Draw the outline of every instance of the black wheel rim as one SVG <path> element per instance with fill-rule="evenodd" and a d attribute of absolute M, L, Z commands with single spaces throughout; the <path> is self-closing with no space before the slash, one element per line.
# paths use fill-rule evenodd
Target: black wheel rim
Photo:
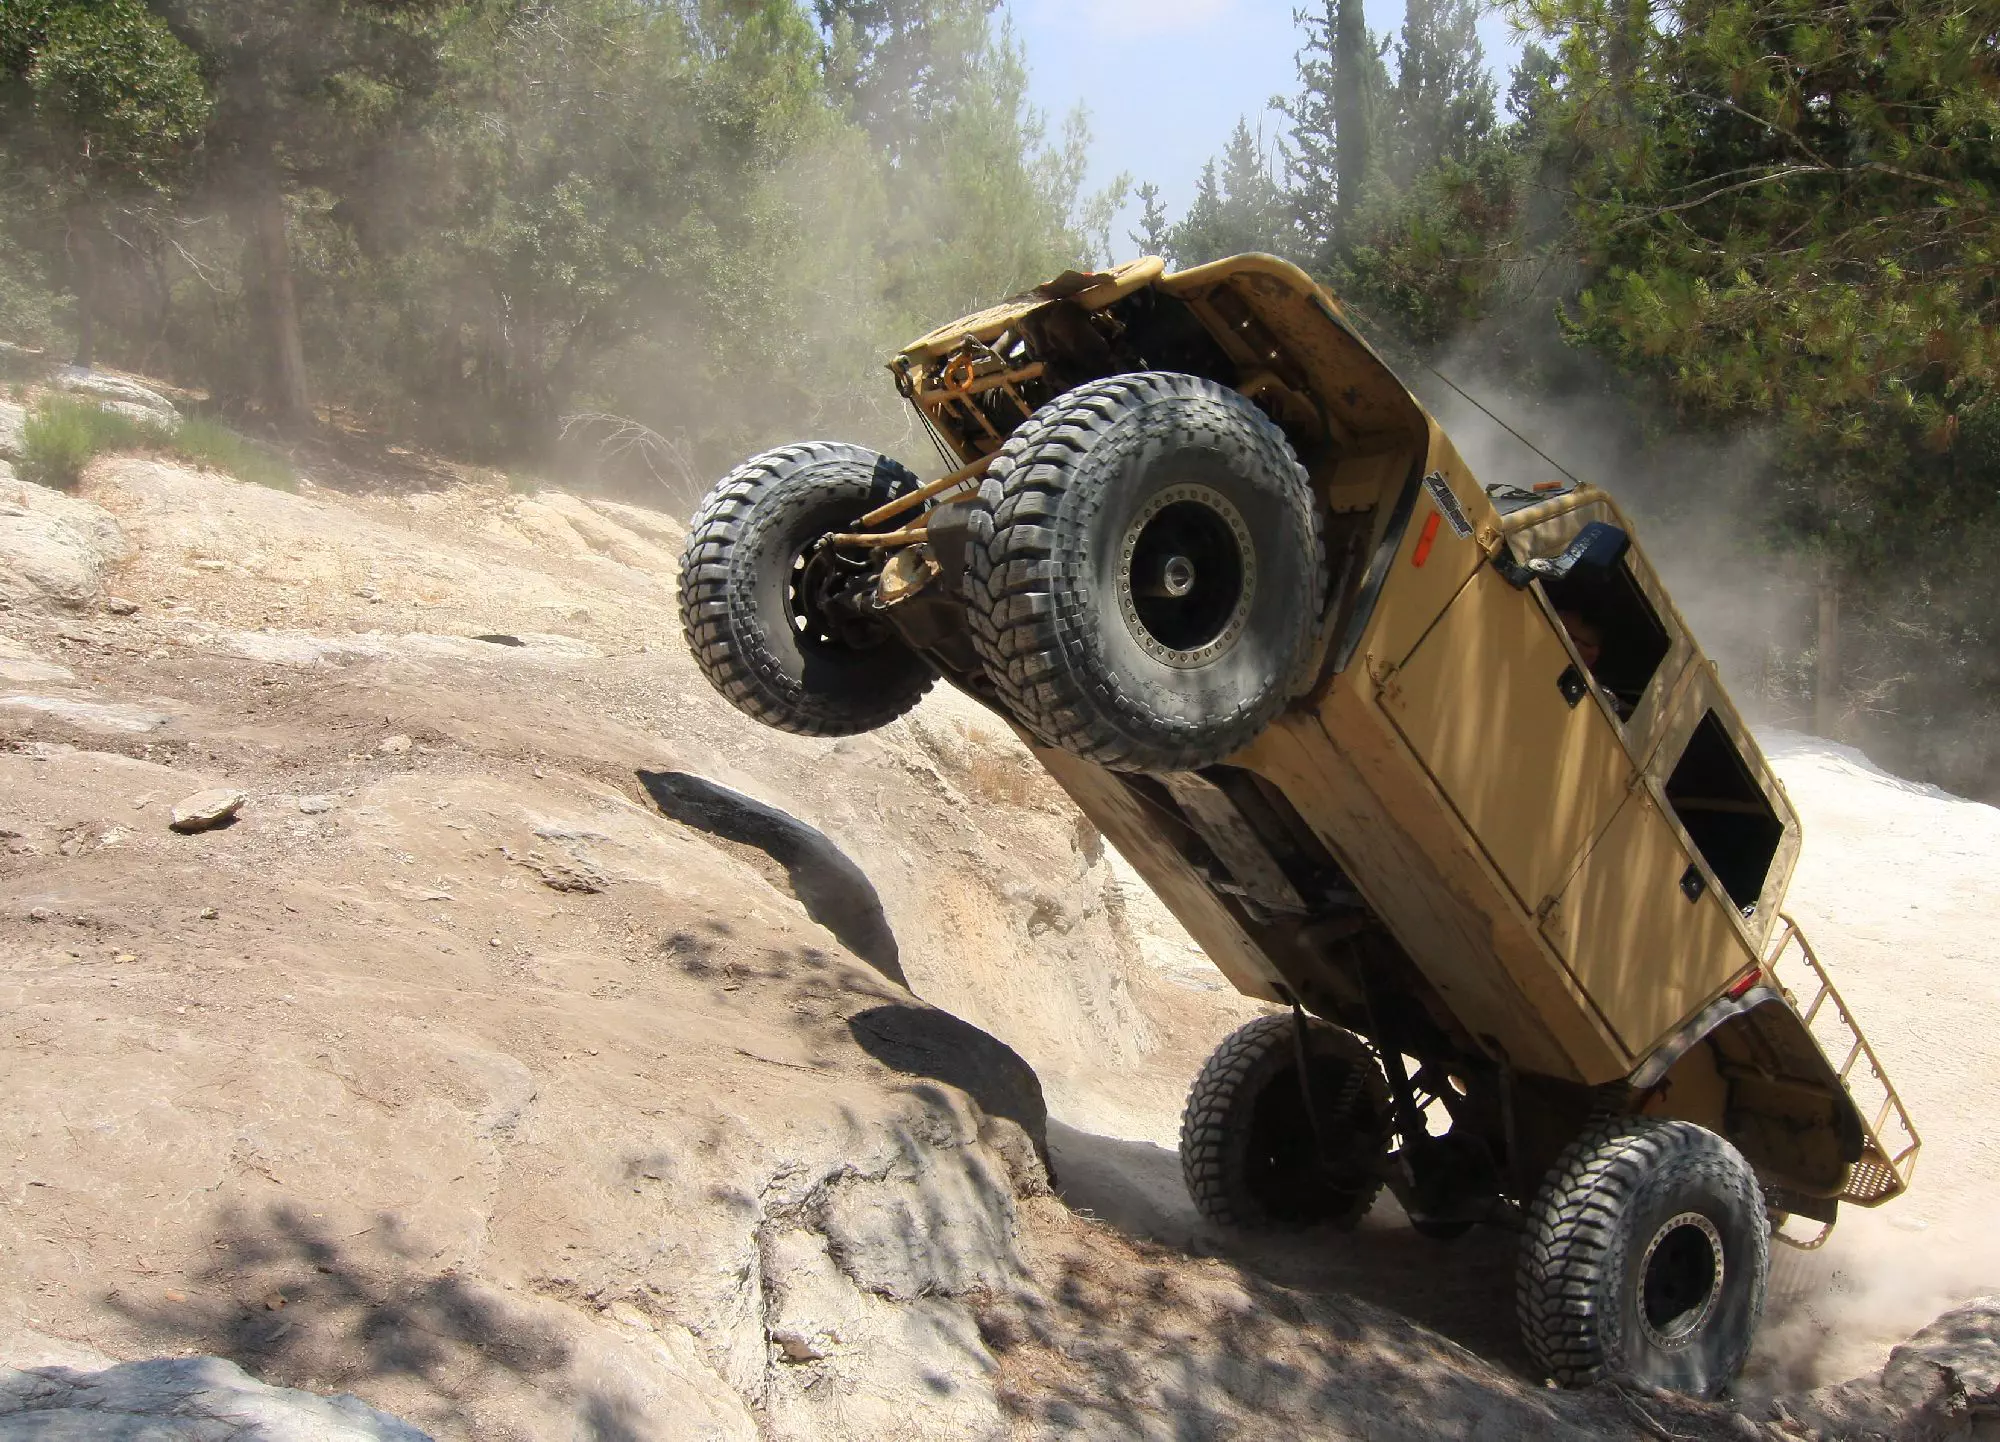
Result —
<path fill-rule="evenodd" d="M 853 596 L 870 579 L 868 563 L 839 552 L 836 548 L 812 546 L 797 552 L 787 574 L 785 597 L 786 618 L 802 647 L 819 651 L 864 651 L 879 647 L 889 636 L 882 622 L 853 613 Z"/>
<path fill-rule="evenodd" d="M 1152 496 L 1130 522 L 1120 545 L 1119 601 L 1128 629 L 1146 652 L 1169 666 L 1186 670 L 1209 663 L 1233 647 L 1244 631 L 1256 586 L 1256 555 L 1249 531 L 1236 507 L 1210 486 L 1189 483 L 1166 487 Z"/>
<path fill-rule="evenodd" d="M 1687 1345 L 1702 1331 L 1721 1298 L 1725 1275 L 1724 1249 L 1718 1229 L 1708 1217 L 1690 1210 L 1670 1218 L 1655 1232 L 1643 1255 L 1640 1272 L 1639 1321 L 1650 1342 L 1670 1351 Z"/>
<path fill-rule="evenodd" d="M 1352 1105 L 1338 1114 L 1320 1118 L 1331 1157 L 1321 1157 L 1306 1109 L 1296 1066 L 1278 1071 L 1256 1100 L 1250 1121 L 1245 1180 L 1249 1193 L 1273 1220 L 1285 1225 L 1312 1225 L 1340 1215 L 1374 1182 L 1370 1167 L 1379 1143 L 1365 1128 L 1356 1124 Z M 1350 1076 L 1350 1064 L 1319 1057 L 1313 1061 L 1315 1095 L 1331 1099 L 1340 1097 Z"/>

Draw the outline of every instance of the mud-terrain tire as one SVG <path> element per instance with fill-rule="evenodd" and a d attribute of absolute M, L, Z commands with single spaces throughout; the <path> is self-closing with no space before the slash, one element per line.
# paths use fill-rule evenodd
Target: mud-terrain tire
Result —
<path fill-rule="evenodd" d="M 873 730 L 903 715 L 918 702 L 936 679 L 932 667 L 882 623 L 872 628 L 826 621 L 800 593 L 804 553 L 824 534 L 850 525 L 870 510 L 918 486 L 908 469 L 875 452 L 847 444 L 817 442 L 783 447 L 756 456 L 734 469 L 711 490 L 691 521 L 681 567 L 680 612 L 689 650 L 709 683 L 744 713 L 774 728 L 803 735 L 840 736 Z"/>
<path fill-rule="evenodd" d="M 1366 1214 L 1383 1184 L 1380 1160 L 1387 1147 L 1388 1092 L 1379 1065 L 1365 1044 L 1351 1033 L 1315 1018 L 1307 1023 L 1314 1100 L 1329 1149 L 1337 1153 L 1332 1168 L 1320 1157 L 1299 1086 L 1295 1022 L 1289 1014 L 1254 1019 L 1227 1037 L 1209 1058 L 1191 1088 L 1181 1121 L 1180 1156 L 1187 1189 L 1202 1217 L 1219 1225 L 1248 1230 L 1282 1230 L 1324 1225 L 1350 1230 Z"/>
<path fill-rule="evenodd" d="M 1729 1141 L 1689 1121 L 1624 1116 L 1597 1120 L 1563 1152 L 1530 1211 L 1517 1280 L 1517 1311 L 1528 1350 L 1554 1380 L 1570 1387 L 1618 1376 L 1700 1397 L 1712 1397 L 1736 1375 L 1748 1354 L 1764 1304 L 1770 1241 L 1761 1190 L 1747 1162 Z"/>
<path fill-rule="evenodd" d="M 1114 770 L 1183 771 L 1219 761 L 1251 740 L 1302 685 L 1325 593 L 1324 533 L 1307 479 L 1283 433 L 1246 397 L 1213 381 L 1148 371 L 1088 383 L 1043 406 L 1010 437 L 982 480 L 968 548 L 968 611 L 975 648 L 1003 703 L 1039 739 Z"/>

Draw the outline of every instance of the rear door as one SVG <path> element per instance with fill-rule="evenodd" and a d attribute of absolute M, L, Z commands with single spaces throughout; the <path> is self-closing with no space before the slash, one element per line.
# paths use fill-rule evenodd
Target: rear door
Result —
<path fill-rule="evenodd" d="M 1663 714 L 1660 739 L 1632 793 L 1543 920 L 1544 934 L 1631 1052 L 1642 1055 L 1757 960 L 1797 851 L 1798 829 L 1788 804 L 1708 665 L 1691 667 Z"/>

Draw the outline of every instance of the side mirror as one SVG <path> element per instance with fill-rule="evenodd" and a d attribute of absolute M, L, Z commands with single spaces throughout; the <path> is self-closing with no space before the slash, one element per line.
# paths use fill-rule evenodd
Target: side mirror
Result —
<path fill-rule="evenodd" d="M 1602 576 L 1610 574 L 1622 560 L 1630 545 L 1630 536 L 1618 527 L 1602 522 L 1593 522 L 1584 526 L 1565 550 L 1553 557 L 1533 559 L 1525 563 L 1515 562 L 1504 548 L 1494 554 L 1493 565 L 1515 589 L 1525 589 L 1533 580 L 1560 581 L 1575 573 Z"/>

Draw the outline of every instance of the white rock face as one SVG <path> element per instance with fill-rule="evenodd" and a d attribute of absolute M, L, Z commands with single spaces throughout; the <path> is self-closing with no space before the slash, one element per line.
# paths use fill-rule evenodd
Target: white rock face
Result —
<path fill-rule="evenodd" d="M 23 431 L 26 415 L 22 407 L 0 400 L 0 461 L 16 461 L 21 458 L 23 447 Z"/>
<path fill-rule="evenodd" d="M 211 1356 L 130 1362 L 92 1373 L 59 1366 L 0 1373 L 0 1442 L 431 1442 L 429 1436 L 346 1395 L 327 1397 L 261 1384 L 229 1361 Z"/>
<path fill-rule="evenodd" d="M 1893 1351 L 1883 1374 L 1886 1385 L 1906 1393 L 1919 1389 L 1946 1399 L 1946 1404 L 1974 1416 L 2000 1417 L 2000 1296 L 1981 1298 L 1937 1319 Z"/>
<path fill-rule="evenodd" d="M 178 420 L 178 412 L 165 397 L 136 381 L 76 367 L 64 367 L 56 372 L 50 382 L 55 389 L 109 403 L 106 407 L 134 417 L 170 423 Z"/>
<path fill-rule="evenodd" d="M 2000 1436 L 2000 1297 L 1982 1297 L 1943 1315 L 1895 1348 L 1878 1377 L 1861 1379 L 1780 1402 L 1784 1414 L 1827 1436 L 1889 1438 L 1901 1442 L 1947 1436 L 1981 1438 Z"/>
<path fill-rule="evenodd" d="M 44 487 L 21 482 L 0 466 L 0 597 L 15 603 L 51 602 L 72 607 L 87 604 L 100 594 L 104 570 L 129 556 L 131 547 L 115 519 L 99 505 Z"/>
<path fill-rule="evenodd" d="M 44 714 L 89 730 L 106 734 L 128 733 L 137 734 L 157 730 L 171 719 L 167 714 L 131 704 L 98 702 L 62 696 L 16 694 L 0 696 L 0 709 Z"/>

